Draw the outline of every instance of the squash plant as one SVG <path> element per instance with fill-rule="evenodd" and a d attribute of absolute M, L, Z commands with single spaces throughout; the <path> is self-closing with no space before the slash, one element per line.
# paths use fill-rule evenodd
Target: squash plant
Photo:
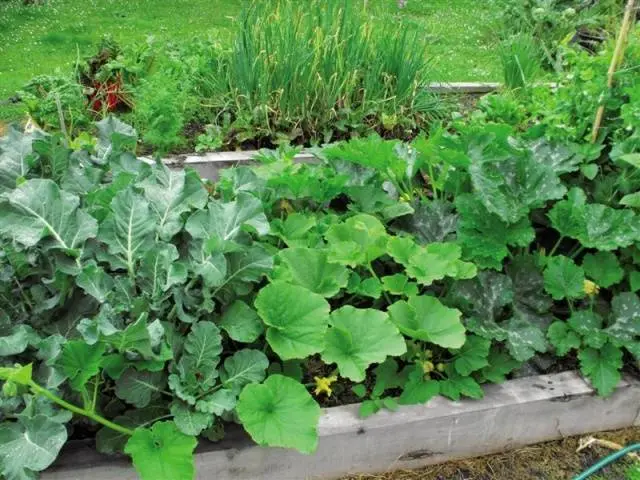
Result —
<path fill-rule="evenodd" d="M 97 123 L 97 138 L 71 150 L 60 136 L 11 130 L 0 142 L 0 381 L 0 470 L 6 478 L 30 478 L 52 464 L 68 438 L 94 436 L 99 452 L 129 454 L 142 479 L 194 478 L 193 451 L 199 440 L 219 441 L 228 422 L 239 422 L 257 443 L 313 453 L 318 443 L 319 398 L 353 392 L 361 401 L 362 416 L 401 404 L 424 403 L 436 395 L 480 398 L 483 383 L 504 381 L 518 366 L 547 351 L 574 359 L 602 395 L 614 390 L 625 356 L 639 355 L 640 309 L 634 279 L 640 218 L 629 208 L 595 202 L 597 188 L 579 173 L 595 162 L 565 145 L 518 135 L 503 125 L 470 126 L 453 133 L 438 130 L 407 145 L 372 137 L 318 150 L 316 165 L 294 164 L 295 148 L 260 154 L 260 166 L 227 169 L 215 185 L 202 180 L 193 170 L 176 171 L 135 158 L 136 131 L 112 117 Z M 604 160 L 597 168 L 614 169 Z"/>

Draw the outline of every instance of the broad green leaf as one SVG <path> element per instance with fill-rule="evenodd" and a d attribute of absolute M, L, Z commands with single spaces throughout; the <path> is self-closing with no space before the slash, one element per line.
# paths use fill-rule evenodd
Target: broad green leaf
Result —
<path fill-rule="evenodd" d="M 390 175 L 393 179 L 398 178 L 404 178 L 410 166 L 395 152 L 398 145 L 398 140 L 385 140 L 377 135 L 371 135 L 365 138 L 355 138 L 348 142 L 342 142 L 323 149 L 323 153 L 329 161 L 333 162 L 337 160 L 347 161 L 358 165 L 376 170 L 386 178 Z M 409 178 L 414 177 L 411 174 Z"/>
<path fill-rule="evenodd" d="M 17 422 L 4 422 L 0 424 L 0 471 L 5 478 L 10 479 L 33 478 L 33 472 L 43 471 L 53 463 L 67 439 L 67 431 L 65 426 L 48 418 L 46 415 L 39 414 L 30 418 L 20 415 Z"/>
<path fill-rule="evenodd" d="M 640 154 L 638 153 L 632 153 L 628 154 L 624 154 L 619 157 L 619 160 L 623 161 L 628 164 L 636 168 L 640 168 Z"/>
<path fill-rule="evenodd" d="M 140 267 L 137 271 L 139 282 L 151 299 L 156 300 L 171 289 L 175 285 L 180 285 L 186 282 L 188 273 L 186 265 L 182 262 L 178 261 L 179 255 L 176 247 L 172 244 L 156 244 L 153 249 L 146 252 L 141 261 Z"/>
<path fill-rule="evenodd" d="M 465 329 L 460 320 L 461 314 L 459 310 L 446 307 L 436 298 L 424 295 L 409 298 L 408 302 L 401 300 L 390 306 L 388 310 L 392 321 L 396 324 L 402 333 L 418 340 L 427 341 L 446 348 L 461 348 L 465 342 Z"/>
<path fill-rule="evenodd" d="M 180 401 L 174 401 L 170 407 L 171 414 L 173 415 L 173 420 L 178 430 L 185 435 L 194 436 L 200 435 L 202 431 L 210 427 L 214 418 L 211 414 L 200 412 L 195 410 L 189 405 Z"/>
<path fill-rule="evenodd" d="M 222 352 L 222 338 L 219 329 L 213 322 L 207 321 L 201 321 L 192 325 L 189 333 L 184 344 L 184 351 L 181 362 L 189 373 L 201 374 L 202 377 L 213 378 L 217 378 L 216 368 L 220 360 L 220 356 Z"/>
<path fill-rule="evenodd" d="M 157 235 L 161 240 L 168 241 L 182 229 L 184 222 L 182 215 L 194 208 L 202 209 L 206 204 L 208 195 L 201 180 L 195 171 L 171 170 L 164 165 L 156 165 L 153 169 L 151 175 L 138 184 L 144 191 L 144 195 L 149 202 L 151 210 L 155 215 L 157 220 Z"/>
<path fill-rule="evenodd" d="M 105 163 L 113 154 L 117 154 L 121 152 L 134 149 L 136 144 L 137 136 L 136 130 L 112 115 L 109 116 L 95 123 L 98 133 L 98 139 L 97 152 L 99 163 Z"/>
<path fill-rule="evenodd" d="M 152 341 L 149 329 L 149 325 L 147 325 L 147 316 L 143 313 L 135 322 L 130 324 L 123 330 L 119 330 L 101 338 L 104 342 L 110 345 L 117 351 L 121 353 L 132 352 L 137 352 L 147 357 L 151 357 L 155 354 L 152 349 Z M 109 328 L 103 325 L 102 334 Z"/>
<path fill-rule="evenodd" d="M 113 288 L 114 284 L 112 277 L 104 271 L 105 270 L 92 262 L 84 266 L 83 270 L 76 278 L 76 284 L 88 294 L 92 296 L 101 303 L 103 303 L 107 300 L 108 296 Z"/>
<path fill-rule="evenodd" d="M 495 213 L 503 221 L 512 225 L 527 216 L 532 209 L 542 207 L 548 201 L 562 198 L 566 191 L 557 175 L 551 167 L 542 163 L 527 155 L 516 155 L 518 156 L 497 161 L 492 160 L 477 162 L 473 162 L 469 169 L 473 186 L 477 196 L 489 212 Z"/>
<path fill-rule="evenodd" d="M 116 380 L 115 393 L 117 397 L 138 408 L 146 407 L 151 402 L 152 398 L 159 396 L 166 386 L 167 376 L 162 372 L 158 372 L 138 371 L 133 368 L 129 368 Z"/>
<path fill-rule="evenodd" d="M 556 203 L 548 215 L 554 228 L 564 236 L 579 240 L 584 247 L 610 251 L 630 245 L 640 238 L 640 218 L 629 209 L 616 209 L 600 204 L 586 204 L 586 195 L 580 188 L 574 188 L 569 191 L 567 199 Z"/>
<path fill-rule="evenodd" d="M 378 412 L 382 408 L 379 404 L 379 400 L 366 400 L 361 403 L 358 413 L 361 418 L 366 418 Z"/>
<path fill-rule="evenodd" d="M 219 416 L 226 412 L 232 411 L 236 404 L 237 393 L 235 393 L 230 390 L 224 389 L 220 389 L 208 395 L 197 401 L 196 405 L 196 409 L 202 412 Z"/>
<path fill-rule="evenodd" d="M 406 344 L 395 325 L 390 321 L 386 313 L 372 309 L 358 309 L 351 306 L 345 306 L 331 313 L 330 327 L 325 337 L 326 346 L 322 354 L 322 359 L 327 363 L 336 363 L 341 375 L 359 383 L 365 379 L 366 370 L 371 364 L 383 362 L 387 356 L 398 356 L 406 353 Z"/>
<path fill-rule="evenodd" d="M 262 245 L 254 245 L 251 247 L 239 252 L 234 252 L 227 255 L 228 261 L 227 276 L 221 288 L 227 286 L 235 290 L 245 286 L 247 282 L 258 282 L 261 278 L 269 273 L 273 266 L 273 257 Z"/>
<path fill-rule="evenodd" d="M 513 302 L 513 286 L 511 278 L 505 275 L 490 271 L 482 271 L 473 279 L 454 283 L 449 295 L 450 301 L 463 311 L 468 318 L 465 323 L 469 330 L 485 338 L 501 340 L 506 340 L 506 333 L 499 323 L 505 307 Z"/>
<path fill-rule="evenodd" d="M 592 348 L 582 349 L 578 355 L 581 372 L 587 377 L 598 392 L 599 395 L 606 396 L 610 395 L 614 390 L 621 378 L 620 370 L 622 367 L 622 351 L 610 343 L 607 343 L 599 350 Z"/>
<path fill-rule="evenodd" d="M 544 332 L 541 327 L 531 322 L 521 314 L 516 313 L 504 326 L 507 335 L 506 342 L 508 351 L 515 360 L 522 362 L 529 360 L 538 352 L 542 353 L 547 350 L 547 343 Z"/>
<path fill-rule="evenodd" d="M 587 310 L 582 311 L 574 311 L 567 322 L 572 329 L 582 337 L 582 340 L 585 345 L 597 349 L 602 348 L 609 338 L 603 329 L 603 320 L 601 316 L 595 312 Z"/>
<path fill-rule="evenodd" d="M 482 388 L 473 377 L 460 375 L 457 373 L 451 367 L 446 370 L 447 375 L 447 379 L 439 381 L 440 394 L 455 401 L 459 401 L 462 395 L 476 399 L 482 398 L 484 395 Z"/>
<path fill-rule="evenodd" d="M 79 209 L 79 197 L 59 189 L 53 181 L 44 179 L 34 179 L 25 182 L 14 190 L 0 197 L 0 234 L 26 247 L 31 247 L 46 239 L 50 240 L 45 244 L 46 248 L 60 249 L 71 254 L 75 249 L 81 248 L 85 241 L 96 236 L 98 229 L 96 220 L 84 211 Z"/>
<path fill-rule="evenodd" d="M 532 154 L 532 159 L 547 166 L 558 175 L 577 171 L 584 159 L 584 156 L 578 153 L 572 148 L 573 144 L 553 143 L 543 137 L 530 142 L 526 147 Z"/>
<path fill-rule="evenodd" d="M 460 260 L 462 253 L 461 249 L 458 245 L 451 243 L 431 243 L 418 251 L 409 258 L 409 263 L 405 265 L 407 274 L 417 280 L 420 284 L 428 286 L 437 280 L 441 280 L 447 276 L 452 278 L 465 279 L 473 278 L 477 272 L 475 265 Z"/>
<path fill-rule="evenodd" d="M 367 265 L 379 257 L 386 253 L 388 235 L 384 226 L 377 218 L 366 214 L 360 214 L 352 217 L 340 224 L 334 225 L 327 231 L 325 237 L 329 245 L 329 260 L 338 263 L 354 267 L 358 265 Z"/>
<path fill-rule="evenodd" d="M 324 251 L 310 248 L 289 248 L 279 251 L 278 256 L 282 263 L 276 274 L 277 278 L 306 288 L 327 298 L 335 296 L 347 283 L 349 272 L 343 265 L 328 262 L 327 255 Z"/>
<path fill-rule="evenodd" d="M 5 367 L 0 367 L 0 380 L 9 381 L 21 385 L 28 385 L 32 379 L 32 363 L 23 366 Z"/>
<path fill-rule="evenodd" d="M 235 341 L 246 343 L 253 343 L 264 331 L 264 326 L 256 311 L 242 300 L 236 300 L 223 313 L 219 326 L 226 331 L 230 338 Z"/>
<path fill-rule="evenodd" d="M 224 362 L 224 366 L 220 374 L 222 383 L 224 387 L 232 390 L 237 394 L 247 385 L 251 383 L 258 383 L 263 381 L 266 375 L 266 371 L 269 366 L 269 361 L 265 354 L 258 350 L 248 349 L 244 349 L 236 352 L 231 356 L 226 358 Z"/>
<path fill-rule="evenodd" d="M 535 233 L 528 218 L 524 218 L 513 224 L 509 224 L 487 210 L 477 197 L 471 194 L 463 194 L 457 196 L 455 201 L 456 207 L 460 216 L 457 235 L 458 241 L 462 246 L 465 259 L 471 260 L 481 268 L 501 269 L 503 259 L 509 255 L 509 246 L 527 247 L 534 239 Z"/>
<path fill-rule="evenodd" d="M 56 134 L 37 139 L 33 143 L 32 148 L 37 155 L 39 165 L 46 177 L 50 178 L 59 184 L 66 175 L 70 166 L 70 159 L 72 152 L 66 145 L 66 141 L 62 135 Z"/>
<path fill-rule="evenodd" d="M 592 180 L 596 177 L 599 172 L 599 170 L 598 165 L 594 164 L 590 164 L 588 165 L 584 165 L 580 168 L 581 172 L 587 179 Z"/>
<path fill-rule="evenodd" d="M 605 330 L 608 335 L 621 342 L 629 342 L 633 341 L 635 337 L 640 335 L 640 300 L 636 294 L 626 292 L 615 296 L 612 301 L 612 313 L 609 327 Z"/>
<path fill-rule="evenodd" d="M 440 386 L 437 381 L 429 379 L 425 379 L 423 370 L 421 366 L 416 366 L 411 372 L 408 377 L 408 379 L 398 400 L 399 404 L 403 405 L 420 404 L 424 404 L 437 395 L 440 391 Z"/>
<path fill-rule="evenodd" d="M 276 219 L 272 220 L 271 227 L 272 233 L 279 237 L 290 247 L 295 247 L 299 246 L 304 247 L 309 246 L 308 243 L 309 232 L 317 225 L 317 219 L 313 216 L 308 215 L 301 213 L 290 213 L 285 220 Z"/>
<path fill-rule="evenodd" d="M 439 200 L 433 200 L 429 201 L 424 201 L 419 204 L 414 206 L 414 213 L 403 218 L 398 223 L 398 227 L 402 230 L 410 233 L 415 236 L 417 241 L 422 244 L 426 244 L 451 240 L 457 229 L 458 219 L 458 215 L 454 213 L 454 208 L 452 203 Z"/>
<path fill-rule="evenodd" d="M 515 360 L 506 352 L 493 348 L 490 353 L 488 359 L 488 365 L 478 372 L 483 381 L 487 381 L 493 383 L 503 383 L 506 379 L 506 375 L 513 371 L 521 365 L 521 363 Z"/>
<path fill-rule="evenodd" d="M 321 412 L 320 408 L 307 391 L 305 387 L 298 382 L 282 375 L 272 375 L 262 384 L 252 384 L 245 387 L 240 396 L 236 409 L 239 418 L 245 429 L 258 445 L 290 448 L 294 448 L 303 453 L 312 453 L 316 450 L 318 441 L 317 427 Z"/>
<path fill-rule="evenodd" d="M 189 244 L 190 267 L 194 274 L 201 276 L 206 286 L 211 287 L 218 287 L 224 284 L 228 272 L 227 259 L 223 253 L 215 249 L 215 242 L 208 242 L 196 240 Z"/>
<path fill-rule="evenodd" d="M 123 414 L 117 416 L 113 419 L 114 423 L 134 430 L 136 427 L 149 425 L 158 419 L 166 416 L 168 412 L 166 406 L 153 405 L 145 408 L 128 410 Z M 126 443 L 130 437 L 122 432 L 118 432 L 107 427 L 103 427 L 96 433 L 96 447 L 99 452 L 110 454 L 123 452 Z"/>
<path fill-rule="evenodd" d="M 564 256 L 556 256 L 548 258 L 544 273 L 544 285 L 545 289 L 555 300 L 570 299 L 578 299 L 585 296 L 584 285 L 585 277 L 583 269 L 575 264 L 572 259 Z"/>
<path fill-rule="evenodd" d="M 620 205 L 636 208 L 640 208 L 640 192 L 636 192 L 634 193 L 625 195 L 620 201 Z"/>
<path fill-rule="evenodd" d="M 90 379 L 99 373 L 102 361 L 105 351 L 105 345 L 100 343 L 94 345 L 90 345 L 78 340 L 73 340 L 64 344 L 62 354 L 60 358 L 60 366 L 65 375 L 69 378 L 70 383 L 73 389 L 81 391 Z"/>
<path fill-rule="evenodd" d="M 352 271 L 347 286 L 347 292 L 353 294 L 378 299 L 382 294 L 383 289 L 380 280 L 374 277 L 370 277 L 363 280 L 356 272 Z"/>
<path fill-rule="evenodd" d="M 409 265 L 412 257 L 421 251 L 420 247 L 416 244 L 414 240 L 408 237 L 393 236 L 389 238 L 387 246 L 387 253 L 398 263 L 405 265 Z"/>
<path fill-rule="evenodd" d="M 553 345 L 558 356 L 564 356 L 574 349 L 579 349 L 581 345 L 580 337 L 574 331 L 570 329 L 567 323 L 562 321 L 555 321 L 549 328 L 547 332 L 547 337 L 552 345 Z"/>
<path fill-rule="evenodd" d="M 553 300 L 544 292 L 544 279 L 541 271 L 537 265 L 534 255 L 520 255 L 512 258 L 506 269 L 508 275 L 512 282 L 513 288 L 513 307 L 515 311 L 531 320 L 541 324 L 550 322 L 545 318 L 553 305 Z"/>
<path fill-rule="evenodd" d="M 0 357 L 16 355 L 24 352 L 30 344 L 35 345 L 40 341 L 40 338 L 36 332 L 31 326 L 24 324 L 13 327 L 11 335 L 0 337 Z"/>
<path fill-rule="evenodd" d="M 284 360 L 298 358 L 303 358 L 323 350 L 325 334 L 328 326 L 330 306 L 322 296 L 310 291 L 306 288 L 281 282 L 274 282 L 261 289 L 255 301 L 255 306 L 260 316 L 268 327 L 266 337 L 269 344 L 277 355 Z"/>
<path fill-rule="evenodd" d="M 489 365 L 488 361 L 488 357 L 491 344 L 490 340 L 474 335 L 468 335 L 464 344 L 459 350 L 452 352 L 455 356 L 454 365 L 455 370 L 461 375 L 468 376 L 473 372 Z"/>
<path fill-rule="evenodd" d="M 603 251 L 592 254 L 585 255 L 582 265 L 586 275 L 601 287 L 608 288 L 622 281 L 624 275 L 624 271 L 621 267 L 615 253 Z"/>
<path fill-rule="evenodd" d="M 135 272 L 137 262 L 146 252 L 154 247 L 154 231 L 156 224 L 147 200 L 130 187 L 125 190 L 118 192 L 111 202 L 108 216 L 100 226 L 100 239 L 108 245 L 110 254 L 114 255 L 122 261 L 131 274 Z"/>
<path fill-rule="evenodd" d="M 416 283 L 410 281 L 406 275 L 402 274 L 395 274 L 390 276 L 386 276 L 381 278 L 383 289 L 388 292 L 394 295 L 404 295 L 408 297 L 417 295 L 419 290 L 419 289 Z"/>
<path fill-rule="evenodd" d="M 15 126 L 11 126 L 4 136 L 0 137 L 0 194 L 15 189 L 19 179 L 26 178 L 31 167 L 29 160 L 33 157 L 32 150 L 33 140 L 41 136 L 41 132 L 28 133 L 24 132 Z"/>
<path fill-rule="evenodd" d="M 131 456 L 136 470 L 143 480 L 174 480 L 179 479 L 190 480 L 195 477 L 195 472 L 193 452 L 197 444 L 196 438 L 180 432 L 173 422 L 157 422 L 150 428 L 137 428 L 125 446 L 125 452 Z"/>
<path fill-rule="evenodd" d="M 269 224 L 263 209 L 262 202 L 252 195 L 245 193 L 239 193 L 235 201 L 224 203 L 217 201 L 210 201 L 206 209 L 198 211 L 191 215 L 186 222 L 185 229 L 193 238 L 214 241 L 220 250 L 229 251 L 236 249 L 234 242 L 239 239 L 245 227 L 251 227 L 260 235 L 266 235 L 269 231 Z"/>

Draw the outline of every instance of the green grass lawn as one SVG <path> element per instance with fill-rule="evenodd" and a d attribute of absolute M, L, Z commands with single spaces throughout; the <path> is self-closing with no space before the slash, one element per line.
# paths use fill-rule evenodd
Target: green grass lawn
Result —
<path fill-rule="evenodd" d="M 229 38 L 235 19 L 246 0 L 45 0 L 43 5 L 24 6 L 22 0 L 0 0 L 0 119 L 11 120 L 19 116 L 20 108 L 1 103 L 34 76 L 59 70 L 69 71 L 78 57 L 83 58 L 94 53 L 97 44 L 103 35 L 110 34 L 121 43 L 143 40 L 151 34 L 159 40 L 184 40 L 196 36 L 214 36 L 221 40 Z M 400 28 L 403 22 L 417 23 L 432 42 L 432 49 L 429 53 L 433 60 L 433 81 L 474 81 L 499 80 L 500 69 L 496 54 L 495 25 L 500 12 L 496 0 L 481 2 L 474 0 L 408 0 L 406 9 L 398 10 L 396 0 L 369 0 L 370 7 L 376 14 L 377 21 L 391 21 L 388 17 L 384 20 L 377 12 L 390 12 Z"/>

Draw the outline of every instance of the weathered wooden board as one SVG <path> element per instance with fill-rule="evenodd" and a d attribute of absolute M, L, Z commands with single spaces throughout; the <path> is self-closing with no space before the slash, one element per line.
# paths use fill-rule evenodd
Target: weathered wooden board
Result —
<path fill-rule="evenodd" d="M 483 455 L 568 436 L 640 425 L 640 382 L 629 379 L 622 382 L 611 397 L 604 399 L 597 396 L 589 385 L 575 372 L 522 378 L 487 387 L 485 399 L 454 402 L 438 397 L 424 406 L 403 407 L 397 412 L 382 412 L 364 420 L 357 417 L 358 405 L 353 405 L 326 409 L 321 419 L 319 448 L 315 455 L 307 456 L 286 449 L 257 447 L 236 432 L 219 445 L 204 445 L 196 456 L 198 479 L 227 480 L 289 480 L 337 478 L 348 473 L 363 472 L 377 472 L 418 467 L 450 460 Z M 86 446 L 63 455 L 54 468 L 43 475 L 46 480 L 127 480 L 136 478 L 134 471 L 124 459 L 110 459 L 94 453 Z"/>

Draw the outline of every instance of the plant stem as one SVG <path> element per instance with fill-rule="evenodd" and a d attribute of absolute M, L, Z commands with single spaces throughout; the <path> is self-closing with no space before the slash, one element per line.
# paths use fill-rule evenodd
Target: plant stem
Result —
<path fill-rule="evenodd" d="M 133 435 L 134 431 L 110 421 L 95 413 L 69 403 L 48 390 L 42 387 L 32 380 L 30 380 L 28 385 L 34 394 L 43 396 L 64 408 L 72 412 L 89 418 L 111 429 L 129 436 Z"/>
<path fill-rule="evenodd" d="M 615 72 L 622 62 L 627 41 L 629 31 L 633 23 L 632 16 L 634 12 L 635 0 L 628 0 L 625 8 L 624 15 L 610 64 L 607 77 L 607 90 L 610 91 L 613 87 Z M 603 103 L 598 107 L 592 128 L 591 137 L 591 143 L 596 143 L 600 127 L 604 117 L 605 109 L 605 105 Z"/>
<path fill-rule="evenodd" d="M 549 257 L 553 256 L 560 244 L 565 237 L 564 236 L 560 236 L 554 245 L 549 253 Z"/>
<path fill-rule="evenodd" d="M 375 272 L 371 264 L 372 263 L 368 263 L 367 267 L 369 271 L 376 280 L 382 285 L 382 282 L 381 282 L 379 277 L 378 276 Z M 391 300 L 386 291 L 383 290 L 383 295 L 388 305 L 392 304 Z"/>

